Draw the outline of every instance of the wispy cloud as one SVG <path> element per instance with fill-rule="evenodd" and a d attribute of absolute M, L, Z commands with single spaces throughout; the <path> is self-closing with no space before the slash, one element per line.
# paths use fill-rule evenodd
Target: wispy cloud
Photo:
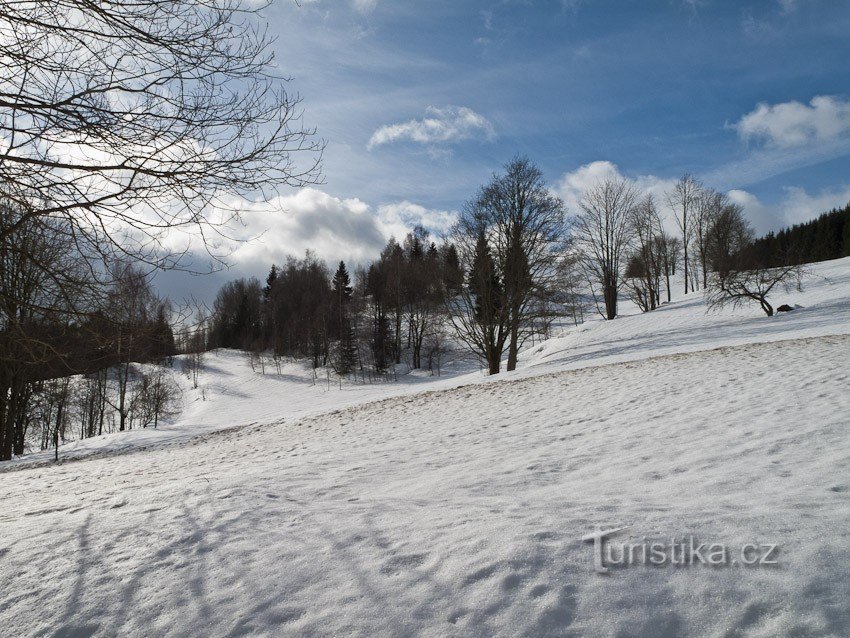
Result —
<path fill-rule="evenodd" d="M 789 14 L 793 12 L 798 8 L 801 3 L 801 0 L 777 0 L 781 11 L 784 14 Z"/>
<path fill-rule="evenodd" d="M 378 0 L 351 0 L 351 3 L 354 9 L 361 13 L 370 13 L 376 8 Z"/>
<path fill-rule="evenodd" d="M 495 129 L 488 119 L 468 107 L 458 107 L 451 106 L 443 108 L 428 107 L 425 118 L 383 126 L 375 131 L 368 142 L 368 149 L 398 141 L 415 143 L 428 146 L 454 143 L 468 139 L 489 140 L 495 139 Z"/>
<path fill-rule="evenodd" d="M 796 101 L 792 101 L 773 105 L 762 103 L 732 126 L 741 138 L 748 141 L 754 139 L 782 148 L 798 147 L 815 142 L 821 142 L 834 140 L 850 131 L 850 101 L 845 101 L 829 96 L 815 96 L 808 105 Z"/>

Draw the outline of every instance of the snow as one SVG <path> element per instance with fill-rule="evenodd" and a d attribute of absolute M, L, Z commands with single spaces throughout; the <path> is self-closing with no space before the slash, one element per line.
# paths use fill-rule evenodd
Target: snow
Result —
<path fill-rule="evenodd" d="M 365 383 L 328 381 L 321 370 L 316 380 L 306 361 L 285 361 L 280 374 L 268 363 L 265 374 L 251 368 L 249 356 L 242 352 L 221 350 L 206 354 L 197 391 L 179 372 L 180 362 L 174 364 L 174 376 L 181 387 L 186 404 L 178 420 L 154 430 L 144 429 L 105 435 L 60 446 L 60 457 L 65 459 L 120 452 L 176 443 L 223 429 L 297 419 L 371 401 L 429 390 L 447 389 L 472 383 L 497 382 L 502 380 L 629 361 L 670 354 L 703 351 L 725 346 L 850 333 L 850 258 L 810 265 L 803 292 L 779 292 L 771 301 L 801 306 L 798 310 L 768 318 L 756 307 L 709 313 L 700 293 L 674 296 L 674 301 L 650 313 L 640 313 L 626 301 L 621 304 L 625 315 L 609 322 L 589 315 L 587 323 L 562 329 L 563 334 L 528 347 L 520 354 L 518 370 L 488 378 L 479 364 L 469 360 L 469 356 L 457 351 L 444 362 L 440 378 L 422 370 L 407 374 L 400 368 L 396 381 Z M 52 450 L 25 455 L 4 465 L 31 465 L 53 460 Z"/>
<path fill-rule="evenodd" d="M 83 460 L 48 465 L 39 454 L 15 462 L 0 477 L 0 625 L 6 635 L 305 635 L 850 636 L 850 435 L 850 258 L 813 266 L 805 291 L 778 299 L 804 308 L 769 319 L 756 309 L 707 314 L 699 295 L 690 295 L 652 313 L 584 324 L 523 352 L 521 370 L 492 379 L 458 365 L 444 379 L 410 374 L 393 383 L 337 386 L 315 383 L 298 363 L 289 363 L 281 376 L 251 372 L 246 356 L 229 351 L 208 356 L 200 389 L 179 420 L 166 428 L 91 439 L 59 450 Z M 778 566 L 630 566 L 594 573 L 591 545 L 579 539 L 598 527 L 629 526 L 617 542 L 688 537 L 739 547 L 747 542 L 778 545 Z"/>

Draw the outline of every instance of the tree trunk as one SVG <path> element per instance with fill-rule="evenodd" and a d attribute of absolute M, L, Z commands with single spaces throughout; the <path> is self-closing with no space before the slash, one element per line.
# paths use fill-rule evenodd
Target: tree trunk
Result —
<path fill-rule="evenodd" d="M 513 303 L 511 310 L 510 320 L 511 324 L 510 328 L 509 351 L 508 358 L 506 367 L 507 371 L 512 371 L 516 368 L 518 353 L 518 346 L 520 322 L 520 305 L 517 303 Z"/>
<path fill-rule="evenodd" d="M 488 374 L 492 375 L 500 373 L 500 354 L 494 341 L 492 341 L 487 345 L 486 352 L 486 357 L 488 364 Z"/>
<path fill-rule="evenodd" d="M 500 361 L 495 358 L 491 358 L 488 362 L 489 369 L 487 374 L 492 375 L 499 374 L 500 370 Z"/>
<path fill-rule="evenodd" d="M 605 283 L 603 293 L 607 320 L 613 320 L 617 315 L 617 288 L 616 283 L 611 281 L 609 277 Z"/>
<path fill-rule="evenodd" d="M 400 365 L 401 361 L 401 320 L 400 305 L 396 311 L 395 322 L 396 327 L 395 334 L 396 337 L 395 342 L 395 363 Z"/>
<path fill-rule="evenodd" d="M 0 453 L 0 460 L 10 460 L 12 457 L 14 432 L 13 401 L 11 387 L 4 387 L 0 389 L 3 393 L 4 401 L 2 416 L 2 420 L 0 424 Z"/>

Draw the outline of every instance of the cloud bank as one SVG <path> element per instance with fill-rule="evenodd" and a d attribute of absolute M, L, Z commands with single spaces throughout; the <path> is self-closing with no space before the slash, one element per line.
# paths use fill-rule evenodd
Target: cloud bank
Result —
<path fill-rule="evenodd" d="M 731 201 L 742 206 L 747 217 L 758 234 L 814 219 L 823 212 L 850 204 L 850 184 L 836 189 L 826 190 L 816 194 L 810 194 L 803 188 L 794 186 L 785 188 L 781 199 L 775 203 L 764 203 L 755 195 L 743 189 L 729 189 L 728 194 Z M 609 161 L 594 161 L 564 174 L 557 183 L 553 191 L 564 200 L 569 214 L 577 214 L 580 210 L 580 203 L 583 193 L 600 180 L 610 177 L 617 178 L 625 177 L 617 165 Z M 673 213 L 666 201 L 666 193 L 671 191 L 676 180 L 652 175 L 643 175 L 629 179 L 642 194 L 652 194 L 667 226 L 671 231 L 675 230 Z"/>
<path fill-rule="evenodd" d="M 293 194 L 279 198 L 269 206 L 257 204 L 247 207 L 241 214 L 243 224 L 236 232 L 228 260 L 234 268 L 243 271 L 262 272 L 273 263 L 281 263 L 287 255 L 302 256 L 308 248 L 330 263 L 340 260 L 353 263 L 364 262 L 376 258 L 391 236 L 400 241 L 416 224 L 425 227 L 436 238 L 448 231 L 456 217 L 450 211 L 432 210 L 408 201 L 386 203 L 374 208 L 357 198 L 342 199 L 313 188 L 304 188 Z"/>

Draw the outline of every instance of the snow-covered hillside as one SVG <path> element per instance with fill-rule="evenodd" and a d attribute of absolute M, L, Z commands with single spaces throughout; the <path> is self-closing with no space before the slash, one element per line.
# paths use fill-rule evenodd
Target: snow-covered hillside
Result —
<path fill-rule="evenodd" d="M 331 381 L 320 375 L 316 380 L 307 362 L 291 361 L 284 364 L 280 374 L 269 364 L 264 375 L 251 367 L 249 357 L 243 352 L 222 350 L 205 355 L 199 389 L 193 390 L 190 383 L 175 372 L 175 377 L 181 382 L 184 407 L 179 419 L 156 430 L 137 430 L 101 436 L 60 446 L 60 455 L 63 459 L 169 444 L 223 429 L 295 419 L 366 402 L 429 390 L 446 389 L 472 383 L 490 382 L 641 359 L 675 353 L 702 351 L 724 346 L 850 333 L 850 258 L 811 265 L 802 292 L 777 292 L 772 301 L 801 307 L 793 312 L 769 318 L 755 306 L 734 310 L 708 312 L 701 293 L 674 296 L 674 301 L 650 313 L 640 313 L 624 302 L 625 315 L 609 322 L 590 315 L 586 324 L 564 328 L 561 335 L 527 348 L 520 356 L 518 370 L 488 378 L 468 354 L 457 352 L 444 363 L 440 378 L 420 371 L 399 375 L 395 381 L 369 384 Z M 5 466 L 43 462 L 54 458 L 51 450 L 18 458 Z"/>
<path fill-rule="evenodd" d="M 523 369 L 496 379 L 461 370 L 442 379 L 408 376 L 396 383 L 326 387 L 294 365 L 283 375 L 253 373 L 244 355 L 225 351 L 208 357 L 201 389 L 178 422 L 167 428 L 85 441 L 61 453 L 82 455 L 125 448 L 132 452 L 55 465 L 41 463 L 0 474 L 0 626 L 5 635 L 305 635 L 850 636 L 850 377 L 850 258 L 814 266 L 804 292 L 779 296 L 779 301 L 804 306 L 789 314 L 767 319 L 757 309 L 709 314 L 696 294 L 652 313 L 584 324 L 522 353 Z M 629 526 L 616 542 L 693 537 L 737 549 L 748 543 L 778 546 L 778 565 L 710 567 L 633 565 L 595 574 L 592 546 L 580 538 L 597 528 Z"/>

